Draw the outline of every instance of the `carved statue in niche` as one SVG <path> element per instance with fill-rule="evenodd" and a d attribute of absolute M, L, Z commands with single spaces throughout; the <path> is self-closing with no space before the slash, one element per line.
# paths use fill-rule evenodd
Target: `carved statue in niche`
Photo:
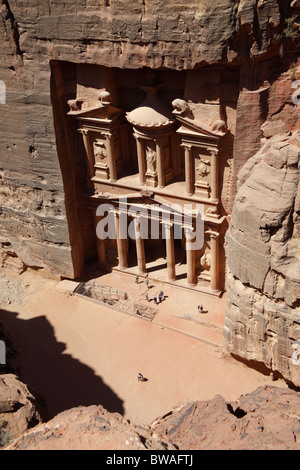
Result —
<path fill-rule="evenodd" d="M 210 173 L 210 160 L 203 160 L 200 156 L 200 163 L 197 169 L 197 173 L 199 177 L 200 180 L 204 180 Z"/>
<path fill-rule="evenodd" d="M 204 254 L 201 258 L 200 263 L 203 270 L 203 274 L 205 273 L 209 273 L 211 269 L 211 255 L 208 253 L 204 253 Z"/>
<path fill-rule="evenodd" d="M 156 172 L 156 153 L 152 148 L 147 146 L 146 152 L 147 168 L 147 172 L 153 174 Z"/>
<path fill-rule="evenodd" d="M 106 143 L 100 140 L 97 140 L 93 145 L 95 160 L 95 164 L 99 163 L 103 165 L 107 164 L 106 163 L 107 157 L 107 152 L 105 144 Z"/>

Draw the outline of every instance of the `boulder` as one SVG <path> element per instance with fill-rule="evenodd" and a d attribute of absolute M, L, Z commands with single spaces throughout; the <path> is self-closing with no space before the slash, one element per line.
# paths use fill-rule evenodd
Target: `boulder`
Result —
<path fill-rule="evenodd" d="M 35 426 L 42 421 L 41 415 L 39 409 L 39 405 L 34 397 L 28 389 L 26 385 L 21 382 L 15 375 L 11 374 L 0 375 L 0 447 L 4 447 L 9 442 L 17 438 L 31 428 Z"/>

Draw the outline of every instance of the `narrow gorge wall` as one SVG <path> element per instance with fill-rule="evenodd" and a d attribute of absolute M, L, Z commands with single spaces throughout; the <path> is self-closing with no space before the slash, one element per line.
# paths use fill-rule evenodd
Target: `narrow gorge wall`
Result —
<path fill-rule="evenodd" d="M 269 369 L 280 373 L 289 381 L 299 387 L 300 383 L 299 357 L 300 353 L 300 266 L 299 196 L 300 131 L 283 135 L 284 128 L 283 121 L 278 132 L 279 121 L 274 128 L 274 124 L 267 123 L 263 128 L 266 135 L 270 135 L 270 129 L 280 134 L 269 138 L 258 153 L 247 162 L 239 174 L 238 193 L 235 202 L 230 226 L 226 236 L 226 252 L 228 263 L 228 283 L 227 311 L 224 332 L 225 343 L 231 353 L 248 360 L 266 365 Z"/>

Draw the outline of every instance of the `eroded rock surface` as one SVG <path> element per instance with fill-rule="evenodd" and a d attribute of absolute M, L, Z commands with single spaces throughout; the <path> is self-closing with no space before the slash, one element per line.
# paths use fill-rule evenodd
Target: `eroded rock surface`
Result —
<path fill-rule="evenodd" d="M 42 421 L 39 410 L 38 411 L 39 406 L 34 396 L 29 391 L 26 385 L 19 381 L 17 377 L 11 374 L 4 375 L 0 375 L 0 447 L 4 447 L 9 442 L 17 438 L 29 429 L 35 426 Z"/>
<path fill-rule="evenodd" d="M 246 359 L 264 363 L 269 368 L 280 373 L 296 385 L 300 386 L 299 351 L 300 327 L 300 252 L 299 221 L 299 182 L 300 134 L 298 130 L 291 135 L 276 135 L 269 139 L 257 154 L 245 164 L 239 175 L 239 189 L 235 202 L 231 222 L 226 238 L 227 245 L 226 252 L 229 269 L 227 283 L 228 292 L 227 309 L 224 332 L 226 346 L 230 352 Z"/>
<path fill-rule="evenodd" d="M 228 403 L 220 396 L 216 396 L 212 401 L 189 403 L 173 410 L 170 414 L 156 421 L 152 427 L 158 434 L 172 440 L 180 449 L 227 450 L 241 450 L 246 449 L 251 450 L 300 449 L 300 397 L 298 393 L 288 390 L 270 387 L 263 387 L 250 394 L 241 397 L 234 403 Z"/>
<path fill-rule="evenodd" d="M 100 406 L 91 406 L 89 407 L 79 407 L 61 413 L 47 423 L 36 426 L 32 431 L 27 433 L 7 447 L 8 450 L 80 450 L 152 450 L 175 450 L 176 448 L 167 438 L 162 440 L 151 432 L 150 428 L 145 428 L 136 426 L 130 423 L 119 415 L 110 413 Z"/>
<path fill-rule="evenodd" d="M 150 450 L 240 450 L 244 449 L 255 450 L 279 450 L 300 449 L 300 395 L 290 390 L 271 387 L 263 387 L 250 394 L 243 396 L 234 403 L 228 403 L 220 396 L 216 396 L 213 400 L 200 402 L 188 402 L 177 407 L 165 416 L 157 419 L 151 426 L 141 427 L 130 423 L 117 414 L 110 414 L 100 406 L 81 407 L 63 412 L 47 423 L 38 425 L 7 446 L 5 450 Z"/>

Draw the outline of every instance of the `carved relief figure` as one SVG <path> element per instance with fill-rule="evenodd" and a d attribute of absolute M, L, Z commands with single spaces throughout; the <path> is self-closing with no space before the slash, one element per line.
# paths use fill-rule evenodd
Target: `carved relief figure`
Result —
<path fill-rule="evenodd" d="M 95 162 L 97 163 L 106 164 L 107 154 L 107 153 L 104 141 L 97 140 L 93 145 L 94 150 Z"/>
<path fill-rule="evenodd" d="M 210 173 L 210 160 L 203 160 L 200 156 L 200 163 L 197 169 L 197 173 L 200 179 L 201 180 L 205 179 Z"/>
<path fill-rule="evenodd" d="M 211 269 L 211 255 L 208 253 L 204 253 L 204 254 L 201 258 L 200 262 L 201 266 L 203 269 L 204 273 L 208 273 Z"/>
<path fill-rule="evenodd" d="M 147 146 L 146 152 L 147 168 L 147 172 L 151 173 L 152 174 L 156 172 L 156 153 L 152 148 L 148 147 Z"/>

